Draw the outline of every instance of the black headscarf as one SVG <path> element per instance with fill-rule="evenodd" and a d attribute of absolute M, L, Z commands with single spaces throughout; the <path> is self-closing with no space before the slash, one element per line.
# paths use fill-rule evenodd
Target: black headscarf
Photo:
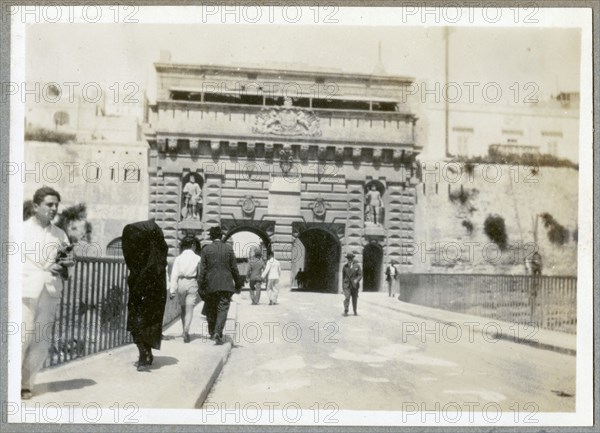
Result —
<path fill-rule="evenodd" d="M 129 271 L 128 281 L 129 289 L 127 328 L 131 333 L 135 342 L 142 341 L 156 349 L 160 349 L 163 318 L 167 295 L 166 280 L 166 272 L 168 248 L 161 229 L 153 219 L 130 224 L 124 227 L 122 238 L 122 245 L 124 258 Z"/>

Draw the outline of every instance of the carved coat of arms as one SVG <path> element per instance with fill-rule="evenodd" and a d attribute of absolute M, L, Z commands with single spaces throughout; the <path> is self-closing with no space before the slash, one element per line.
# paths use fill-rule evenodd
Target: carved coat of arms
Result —
<path fill-rule="evenodd" d="M 245 215 L 249 215 L 253 213 L 255 210 L 256 206 L 258 202 L 250 195 L 246 195 L 244 198 L 239 200 L 238 202 L 241 206 L 242 211 Z"/>
<path fill-rule="evenodd" d="M 255 124 L 252 129 L 254 133 L 274 135 L 293 136 L 321 136 L 319 120 L 317 116 L 310 110 L 302 107 L 293 107 L 291 98 L 287 97 L 284 100 L 284 105 L 280 107 L 265 107 L 257 114 Z"/>
<path fill-rule="evenodd" d="M 326 202 L 322 197 L 318 197 L 315 201 L 310 204 L 309 207 L 311 207 L 313 212 L 316 217 L 322 217 L 325 215 L 326 211 L 327 208 L 331 207 L 330 203 Z"/>

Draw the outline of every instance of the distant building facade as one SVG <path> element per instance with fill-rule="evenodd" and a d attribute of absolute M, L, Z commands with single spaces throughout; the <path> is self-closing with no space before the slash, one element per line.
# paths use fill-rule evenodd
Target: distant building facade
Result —
<path fill-rule="evenodd" d="M 546 101 L 506 105 L 497 103 L 448 103 L 448 150 L 444 150 L 446 137 L 444 128 L 446 107 L 442 104 L 430 104 L 426 111 L 428 126 L 427 153 L 430 159 L 443 159 L 449 157 L 470 157 L 487 155 L 490 150 L 501 153 L 523 153 L 546 154 L 579 163 L 579 92 L 564 92 Z"/>
<path fill-rule="evenodd" d="M 143 119 L 145 101 L 138 91 L 134 96 L 119 94 L 116 88 L 112 90 L 96 85 L 89 90 L 83 92 L 80 87 L 65 86 L 58 83 L 28 83 L 28 89 L 32 93 L 25 98 L 25 130 L 40 128 L 75 135 L 74 142 L 82 143 L 99 142 L 113 143 L 136 142 L 141 141 L 141 130 L 140 125 Z M 124 89 L 118 89 L 122 94 Z"/>
<path fill-rule="evenodd" d="M 25 127 L 26 135 L 23 171 L 24 199 L 31 199 L 35 190 L 44 185 L 52 186 L 60 192 L 62 197 L 61 207 L 82 203 L 86 203 L 88 218 L 92 225 L 92 245 L 87 248 L 89 255 L 118 255 L 118 249 L 108 247 L 115 244 L 125 225 L 133 221 L 146 219 L 148 214 L 148 143 L 141 141 L 141 123 L 143 119 L 143 101 L 114 103 L 111 91 L 88 92 L 88 97 L 83 97 L 81 91 L 69 93 L 72 88 L 51 83 L 30 83 L 27 88 L 33 93 L 27 96 L 25 103 Z M 55 137 L 69 137 L 68 141 L 60 143 L 53 141 Z"/>

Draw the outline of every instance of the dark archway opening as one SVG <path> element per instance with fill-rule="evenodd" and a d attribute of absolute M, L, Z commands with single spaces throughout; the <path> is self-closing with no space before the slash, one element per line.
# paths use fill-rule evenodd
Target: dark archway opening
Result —
<path fill-rule="evenodd" d="M 304 247 L 304 267 L 303 265 L 304 279 L 303 290 L 330 293 L 337 293 L 338 289 L 339 275 L 339 268 L 341 252 L 341 246 L 336 236 L 323 229 L 313 228 L 302 232 L 298 237 Z"/>
<path fill-rule="evenodd" d="M 363 248 L 363 291 L 379 291 L 381 284 L 381 274 L 383 258 L 383 249 L 377 244 L 369 244 Z"/>

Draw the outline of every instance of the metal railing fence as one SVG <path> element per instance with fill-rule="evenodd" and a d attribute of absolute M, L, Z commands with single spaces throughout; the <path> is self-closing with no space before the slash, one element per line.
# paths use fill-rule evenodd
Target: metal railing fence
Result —
<path fill-rule="evenodd" d="M 497 275 L 489 274 L 400 274 L 401 300 L 434 308 L 475 315 L 520 324 L 532 324 L 541 328 L 571 333 L 575 333 L 577 321 L 576 306 L 576 295 L 577 277 L 559 276 Z"/>
<path fill-rule="evenodd" d="M 74 269 L 64 286 L 61 301 L 58 309 L 51 336 L 43 336 L 52 339 L 48 357 L 45 363 L 46 368 L 109 349 L 132 343 L 131 334 L 126 330 L 127 318 L 128 286 L 127 281 L 128 271 L 123 258 L 98 258 L 76 257 Z M 163 325 L 169 324 L 179 316 L 180 310 L 177 298 L 167 301 L 164 314 Z"/>

